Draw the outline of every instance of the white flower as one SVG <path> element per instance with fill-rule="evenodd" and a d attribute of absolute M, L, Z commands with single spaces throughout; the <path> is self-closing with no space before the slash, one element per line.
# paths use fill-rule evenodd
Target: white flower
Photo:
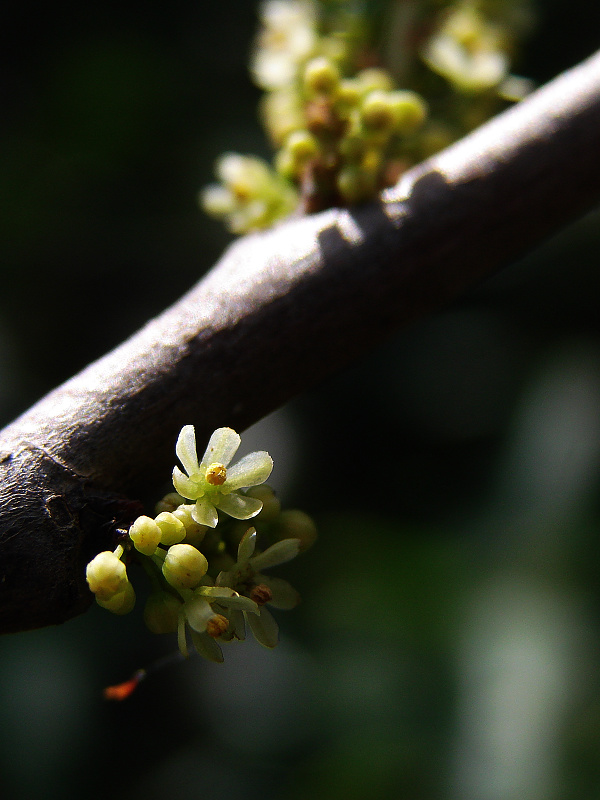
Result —
<path fill-rule="evenodd" d="M 219 663 L 223 661 L 222 651 L 216 639 L 226 640 L 233 638 L 235 631 L 226 636 L 232 616 L 244 612 L 253 616 L 259 613 L 258 605 L 249 598 L 240 596 L 237 592 L 227 587 L 202 586 L 195 590 L 191 596 L 184 604 L 180 614 L 178 629 L 178 640 L 180 650 L 184 656 L 188 655 L 185 624 L 189 625 L 191 640 L 197 652 L 209 660 Z"/>
<path fill-rule="evenodd" d="M 265 602 L 279 609 L 291 609 L 299 603 L 299 595 L 287 581 L 262 574 L 260 570 L 284 563 L 292 559 L 299 553 L 300 539 L 285 539 L 277 542 L 258 555 L 254 555 L 257 535 L 255 528 L 250 528 L 242 538 L 238 547 L 238 561 L 228 570 L 220 573 L 216 580 L 217 587 L 230 587 L 257 603 L 258 613 L 244 614 L 245 609 L 232 608 L 229 615 L 231 631 L 237 638 L 244 639 L 244 615 L 257 641 L 266 647 L 274 648 L 278 641 L 278 624 L 265 606 Z"/>
<path fill-rule="evenodd" d="M 459 8 L 447 17 L 440 30 L 430 38 L 422 52 L 423 59 L 429 67 L 452 83 L 458 91 L 469 93 L 483 92 L 497 87 L 507 75 L 509 64 L 508 57 L 502 50 L 502 38 L 500 30 L 486 21 L 480 13 L 468 7 Z"/>
<path fill-rule="evenodd" d="M 262 26 L 251 61 L 251 69 L 255 82 L 263 89 L 272 90 L 290 84 L 296 76 L 299 66 L 313 51 L 317 40 L 315 7 L 312 3 L 299 0 L 271 0 L 262 4 L 260 11 Z"/>
<path fill-rule="evenodd" d="M 260 158 L 233 153 L 225 153 L 218 159 L 216 172 L 221 184 L 211 184 L 203 189 L 199 196 L 200 203 L 206 213 L 216 217 L 224 217 L 231 231 L 235 233 L 243 233 L 267 227 L 292 212 L 297 206 L 298 196 L 294 187 L 275 172 L 273 168 Z"/>
<path fill-rule="evenodd" d="M 194 426 L 188 425 L 182 428 L 177 441 L 176 452 L 186 473 L 175 466 L 173 473 L 173 483 L 176 490 L 182 497 L 196 501 L 191 517 L 198 523 L 214 528 L 218 521 L 217 508 L 237 519 L 248 519 L 257 515 L 262 507 L 262 502 L 255 498 L 247 497 L 239 493 L 239 489 L 264 483 L 272 472 L 273 462 L 268 453 L 264 451 L 250 453 L 229 469 L 229 465 L 241 442 L 240 436 L 230 428 L 219 428 L 212 435 L 202 459 L 198 462 Z"/>

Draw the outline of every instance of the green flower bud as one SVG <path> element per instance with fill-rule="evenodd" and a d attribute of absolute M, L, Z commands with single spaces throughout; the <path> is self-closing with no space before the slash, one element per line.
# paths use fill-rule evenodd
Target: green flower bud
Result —
<path fill-rule="evenodd" d="M 155 518 L 155 522 L 159 529 L 161 534 L 160 541 L 163 545 L 169 546 L 181 542 L 185 537 L 186 531 L 183 522 L 172 513 L 168 512 L 162 512 Z"/>
<path fill-rule="evenodd" d="M 182 504 L 176 510 L 172 512 L 174 517 L 182 522 L 185 528 L 185 535 L 184 542 L 192 545 L 196 547 L 202 542 L 209 528 L 196 522 L 192 516 L 192 512 L 195 506 L 188 504 Z"/>
<path fill-rule="evenodd" d="M 277 173 L 288 180 L 293 181 L 298 177 L 298 165 L 297 163 L 289 151 L 285 149 L 280 149 L 275 156 L 275 166 Z"/>
<path fill-rule="evenodd" d="M 418 129 L 425 120 L 427 113 L 427 108 L 423 99 L 416 93 L 409 91 L 398 91 L 390 92 L 389 96 L 395 118 L 395 129 L 400 133 L 406 134 L 411 133 Z"/>
<path fill-rule="evenodd" d="M 359 81 L 355 79 L 341 79 L 336 97 L 336 108 L 349 109 L 357 107 L 365 90 Z"/>
<path fill-rule="evenodd" d="M 378 68 L 368 68 L 359 72 L 357 76 L 357 80 L 361 88 L 364 93 L 376 90 L 381 90 L 385 92 L 391 91 L 394 87 L 393 79 L 386 70 Z"/>
<path fill-rule="evenodd" d="M 335 93 L 340 83 L 340 74 L 338 69 L 333 61 L 325 57 L 321 56 L 313 59 L 309 61 L 305 68 L 303 77 L 304 87 L 309 96 L 322 95 L 331 95 Z"/>
<path fill-rule="evenodd" d="M 197 587 L 208 569 L 208 563 L 206 558 L 201 552 L 191 545 L 187 544 L 174 544 L 168 550 L 162 566 L 163 575 L 170 585 L 177 589 L 189 589 Z"/>
<path fill-rule="evenodd" d="M 392 132 L 397 122 L 397 118 L 396 105 L 392 99 L 392 94 L 381 90 L 372 90 L 365 98 L 360 109 L 362 122 L 369 131 L 388 134 Z"/>
<path fill-rule="evenodd" d="M 165 511 L 172 512 L 182 504 L 184 500 L 177 492 L 171 492 L 166 495 L 156 504 L 155 509 L 156 513 L 158 514 Z"/>
<path fill-rule="evenodd" d="M 275 539 L 280 540 L 291 538 L 300 540 L 300 552 L 303 552 L 313 545 L 317 538 L 317 529 L 315 523 L 309 515 L 299 510 L 289 510 L 281 512 L 275 531 Z"/>
<path fill-rule="evenodd" d="M 285 144 L 285 148 L 290 154 L 296 163 L 304 163 L 317 155 L 320 149 L 319 144 L 315 136 L 308 131 L 304 130 L 298 130 L 291 133 L 288 137 Z"/>
<path fill-rule="evenodd" d="M 179 614 L 183 604 L 175 597 L 168 592 L 158 591 L 150 595 L 146 602 L 144 610 L 144 620 L 149 630 L 154 633 L 168 633 L 175 632 L 178 626 Z"/>
<path fill-rule="evenodd" d="M 350 161 L 357 161 L 362 157 L 366 144 L 365 138 L 358 127 L 349 131 L 340 142 L 338 148 L 340 154 Z"/>
<path fill-rule="evenodd" d="M 263 484 L 263 485 L 252 487 L 246 491 L 246 495 L 257 499 L 261 501 L 263 505 L 261 510 L 255 519 L 259 522 L 273 522 L 278 518 L 281 512 L 281 504 L 270 486 Z"/>
<path fill-rule="evenodd" d="M 155 521 L 147 516 L 140 516 L 134 522 L 129 531 L 129 536 L 137 550 L 144 555 L 151 556 L 155 551 L 161 540 L 161 530 Z"/>
<path fill-rule="evenodd" d="M 106 601 L 124 590 L 128 581 L 125 565 L 112 551 L 103 551 L 88 563 L 86 570 L 86 579 L 91 590 L 98 600 Z"/>

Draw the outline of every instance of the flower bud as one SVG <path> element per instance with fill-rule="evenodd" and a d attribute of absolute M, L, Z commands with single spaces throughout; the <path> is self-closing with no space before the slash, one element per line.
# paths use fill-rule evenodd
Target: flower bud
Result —
<path fill-rule="evenodd" d="M 151 594 L 147 599 L 144 610 L 144 620 L 149 630 L 154 633 L 171 633 L 177 630 L 179 615 L 182 604 L 179 600 L 168 592 L 160 591 Z"/>
<path fill-rule="evenodd" d="M 262 508 L 255 520 L 259 522 L 272 522 L 276 520 L 281 512 L 281 504 L 270 486 L 263 484 L 263 485 L 252 487 L 245 492 L 247 496 L 258 499 L 263 503 Z"/>
<path fill-rule="evenodd" d="M 167 512 L 162 512 L 155 518 L 155 522 L 160 531 L 160 542 L 167 546 L 173 545 L 182 541 L 185 537 L 185 527 L 182 521 L 176 517 L 173 513 Z"/>
<path fill-rule="evenodd" d="M 416 93 L 409 91 L 402 91 L 398 90 L 389 93 L 390 102 L 395 116 L 395 127 L 398 132 L 405 134 L 412 133 L 419 128 L 424 121 L 427 114 L 427 108 L 423 99 Z"/>
<path fill-rule="evenodd" d="M 96 595 L 96 599 L 105 601 L 124 590 L 128 580 L 125 566 L 112 551 L 103 551 L 88 563 L 86 570 L 86 579 L 92 592 Z"/>
<path fill-rule="evenodd" d="M 319 145 L 315 136 L 308 131 L 304 130 L 298 130 L 291 133 L 286 141 L 285 146 L 293 158 L 296 163 L 304 163 L 318 154 L 319 150 Z"/>
<path fill-rule="evenodd" d="M 299 510 L 288 510 L 282 512 L 278 520 L 275 533 L 276 538 L 280 540 L 288 538 L 300 539 L 300 552 L 306 551 L 309 547 L 313 545 L 317 538 L 317 529 L 315 523 L 309 515 Z"/>
<path fill-rule="evenodd" d="M 291 154 L 287 149 L 283 148 L 276 153 L 275 160 L 275 167 L 278 174 L 291 181 L 296 180 L 299 176 L 299 170 L 298 165 Z"/>
<path fill-rule="evenodd" d="M 203 554 L 190 544 L 174 544 L 167 552 L 162 568 L 164 578 L 176 589 L 188 589 L 196 587 L 206 573 L 208 568 L 207 560 Z"/>
<path fill-rule="evenodd" d="M 185 528 L 185 537 L 184 542 L 192 545 L 196 547 L 202 542 L 209 528 L 196 522 L 191 515 L 195 505 L 186 504 L 182 504 L 173 512 L 173 516 L 182 522 Z"/>
<path fill-rule="evenodd" d="M 338 190 L 346 203 L 355 203 L 365 199 L 365 185 L 363 175 L 360 169 L 353 165 L 349 165 L 340 170 L 336 180 Z"/>
<path fill-rule="evenodd" d="M 129 531 L 129 536 L 137 550 L 144 555 L 151 556 L 155 551 L 161 540 L 161 530 L 155 521 L 147 516 L 140 516 L 134 522 Z"/>
<path fill-rule="evenodd" d="M 373 90 L 365 98 L 360 108 L 361 118 L 365 127 L 371 132 L 382 134 L 387 134 L 391 133 L 397 121 L 396 109 L 390 93 L 379 90 Z"/>
<path fill-rule="evenodd" d="M 100 598 L 96 594 L 96 600 L 99 605 L 115 614 L 122 615 L 130 612 L 134 607 L 136 598 L 134 588 L 128 580 L 123 590 L 108 599 L 104 600 Z"/>
<path fill-rule="evenodd" d="M 164 496 L 155 506 L 155 510 L 157 514 L 165 511 L 172 512 L 182 503 L 184 502 L 183 498 L 176 492 L 171 492 Z"/>
<path fill-rule="evenodd" d="M 361 87 L 363 92 L 369 92 L 375 90 L 381 90 L 389 93 L 393 88 L 393 81 L 391 76 L 386 70 L 378 68 L 368 68 L 358 72 L 357 79 Z"/>
<path fill-rule="evenodd" d="M 336 99 L 336 108 L 349 109 L 357 106 L 364 91 L 364 88 L 357 79 L 341 79 Z"/>
<path fill-rule="evenodd" d="M 340 76 L 338 68 L 332 60 L 322 56 L 313 59 L 306 65 L 304 73 L 304 85 L 305 89 L 310 96 L 319 95 L 330 95 L 334 93 L 338 87 L 340 82 Z"/>

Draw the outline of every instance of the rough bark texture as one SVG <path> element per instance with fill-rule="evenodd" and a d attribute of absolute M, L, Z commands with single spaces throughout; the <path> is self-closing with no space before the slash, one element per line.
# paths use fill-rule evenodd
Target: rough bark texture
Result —
<path fill-rule="evenodd" d="M 411 171 L 378 202 L 350 210 L 333 210 L 287 222 L 267 233 L 241 238 L 188 294 L 115 350 L 54 391 L 5 429 L 0 437 L 0 632 L 16 631 L 61 622 L 85 610 L 92 599 L 84 580 L 85 564 L 94 553 L 111 546 L 115 528 L 138 514 L 137 505 L 123 498 L 163 482 L 173 466 L 175 437 L 183 423 L 195 423 L 200 442 L 221 424 L 241 430 L 387 336 L 392 331 L 444 305 L 595 204 L 600 195 L 600 54 L 564 75 L 446 151 Z"/>

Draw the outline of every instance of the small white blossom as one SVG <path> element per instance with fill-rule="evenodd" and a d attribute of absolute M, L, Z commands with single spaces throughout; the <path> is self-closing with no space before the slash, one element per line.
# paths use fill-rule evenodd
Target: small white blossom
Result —
<path fill-rule="evenodd" d="M 229 469 L 229 465 L 241 442 L 240 436 L 230 428 L 219 428 L 212 435 L 202 460 L 198 462 L 194 426 L 188 425 L 182 429 L 177 441 L 176 452 L 186 473 L 176 466 L 173 471 L 173 483 L 176 490 L 182 497 L 195 501 L 192 516 L 197 523 L 214 528 L 218 521 L 217 508 L 236 519 L 248 519 L 257 515 L 263 506 L 260 500 L 240 494 L 239 489 L 264 483 L 272 472 L 273 461 L 266 451 L 251 452 Z"/>
<path fill-rule="evenodd" d="M 212 216 L 225 218 L 229 229 L 235 233 L 243 233 L 267 227 L 292 212 L 297 206 L 298 196 L 294 187 L 283 179 L 266 162 L 261 159 L 236 153 L 224 153 L 217 162 L 216 169 L 220 184 L 210 184 L 201 191 L 199 201 L 204 210 Z"/>
<path fill-rule="evenodd" d="M 257 85 L 264 89 L 271 90 L 290 84 L 295 78 L 300 64 L 309 57 L 315 47 L 317 39 L 315 6 L 311 3 L 301 0 L 270 0 L 261 5 L 260 12 L 262 26 L 251 61 L 251 71 Z"/>
<path fill-rule="evenodd" d="M 430 38 L 422 52 L 422 57 L 429 67 L 452 83 L 459 92 L 475 93 L 497 88 L 507 75 L 510 61 L 502 48 L 502 38 L 500 30 L 485 20 L 480 13 L 467 6 L 459 8 L 448 16 L 439 30 Z"/>
<path fill-rule="evenodd" d="M 246 617 L 254 636 L 258 642 L 269 648 L 275 647 L 278 641 L 278 624 L 266 607 L 265 602 L 279 609 L 290 609 L 296 606 L 300 599 L 298 593 L 287 581 L 262 574 L 260 570 L 284 563 L 294 558 L 299 553 L 300 539 L 285 539 L 277 542 L 258 555 L 254 555 L 257 535 L 255 528 L 250 528 L 243 537 L 238 547 L 238 560 L 229 570 L 221 572 L 217 578 L 217 587 L 229 587 L 249 596 L 258 603 L 258 612 L 251 615 L 244 614 L 245 609 L 232 609 L 230 616 L 230 624 L 237 638 L 244 638 L 244 616 Z"/>
<path fill-rule="evenodd" d="M 189 626 L 192 643 L 198 653 L 209 660 L 219 663 L 223 661 L 222 651 L 216 639 L 226 641 L 235 637 L 235 630 L 229 630 L 232 626 L 231 620 L 244 613 L 254 616 L 259 613 L 258 605 L 249 598 L 241 596 L 231 588 L 206 585 L 197 588 L 185 602 L 181 610 L 178 628 L 178 640 L 180 650 L 184 656 L 188 655 L 185 625 Z"/>

